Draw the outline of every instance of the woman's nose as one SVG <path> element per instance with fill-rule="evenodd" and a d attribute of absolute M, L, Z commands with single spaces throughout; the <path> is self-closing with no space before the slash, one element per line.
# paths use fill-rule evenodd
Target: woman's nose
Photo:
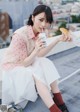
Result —
<path fill-rule="evenodd" d="M 46 23 L 46 22 L 42 22 L 42 25 L 45 29 Z"/>

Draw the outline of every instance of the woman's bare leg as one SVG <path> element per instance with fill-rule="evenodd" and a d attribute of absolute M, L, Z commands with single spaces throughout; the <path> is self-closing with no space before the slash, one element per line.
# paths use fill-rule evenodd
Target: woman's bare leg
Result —
<path fill-rule="evenodd" d="M 53 99 L 57 106 L 64 104 L 64 102 L 60 91 L 58 85 L 57 81 L 55 81 L 51 84 L 51 88 L 54 96 Z"/>
<path fill-rule="evenodd" d="M 60 92 L 58 85 L 58 81 L 57 80 L 55 81 L 52 83 L 51 83 L 50 87 L 51 85 L 51 89 L 53 93 L 57 93 Z"/>
<path fill-rule="evenodd" d="M 65 104 L 61 94 L 58 86 L 57 81 L 55 81 L 51 84 L 51 88 L 54 96 L 53 99 L 56 104 L 60 109 L 61 110 L 67 112 L 69 112 L 66 105 Z"/>
<path fill-rule="evenodd" d="M 48 108 L 51 107 L 54 103 L 54 102 L 48 89 L 47 86 L 40 81 L 35 78 L 35 82 L 36 84 L 37 90 L 40 96 Z"/>
<path fill-rule="evenodd" d="M 40 81 L 35 78 L 34 79 L 36 84 L 37 90 L 40 96 L 48 108 L 49 108 L 50 112 L 62 112 L 57 106 L 54 102 L 48 89 L 47 86 Z"/>

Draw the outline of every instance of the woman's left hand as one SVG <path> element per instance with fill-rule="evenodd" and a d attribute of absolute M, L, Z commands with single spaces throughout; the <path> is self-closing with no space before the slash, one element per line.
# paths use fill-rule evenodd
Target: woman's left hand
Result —
<path fill-rule="evenodd" d="M 68 42 L 66 41 L 70 42 L 72 39 L 70 35 L 69 34 L 67 35 L 62 34 L 59 38 L 59 41 Z"/>

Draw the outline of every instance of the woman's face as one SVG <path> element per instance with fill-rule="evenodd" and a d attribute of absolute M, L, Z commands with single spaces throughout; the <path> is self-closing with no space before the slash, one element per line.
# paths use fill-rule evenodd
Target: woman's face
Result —
<path fill-rule="evenodd" d="M 45 13 L 43 12 L 39 14 L 34 17 L 35 16 L 32 16 L 33 26 L 34 33 L 40 33 L 44 31 L 44 30 L 50 26 L 51 25 L 47 22 Z"/>

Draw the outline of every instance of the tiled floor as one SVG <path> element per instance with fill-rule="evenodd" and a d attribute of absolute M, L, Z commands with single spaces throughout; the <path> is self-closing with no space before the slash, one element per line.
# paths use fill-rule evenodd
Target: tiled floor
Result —
<path fill-rule="evenodd" d="M 80 72 L 77 72 L 79 73 L 75 73 L 77 74 L 68 79 L 64 82 L 63 81 L 60 85 L 60 88 L 62 92 L 63 97 L 68 106 L 68 107 L 70 111 L 71 112 L 80 112 Z"/>
<path fill-rule="evenodd" d="M 69 112 L 80 112 L 80 71 L 79 71 L 75 73 L 75 71 L 79 69 L 80 67 L 80 48 L 76 47 L 78 48 L 74 48 L 65 52 L 60 53 L 49 57 L 48 58 L 52 60 L 57 68 L 61 76 L 61 79 L 60 80 L 64 79 L 66 77 L 72 75 L 70 74 L 74 74 L 74 75 L 70 77 L 66 80 L 60 83 L 59 86 L 61 90 L 62 94 L 66 104 L 67 104 L 68 108 L 69 108 Z M 24 112 L 49 112 L 47 108 L 43 102 L 40 98 L 40 96 L 35 103 L 29 102 L 24 110 Z"/>

